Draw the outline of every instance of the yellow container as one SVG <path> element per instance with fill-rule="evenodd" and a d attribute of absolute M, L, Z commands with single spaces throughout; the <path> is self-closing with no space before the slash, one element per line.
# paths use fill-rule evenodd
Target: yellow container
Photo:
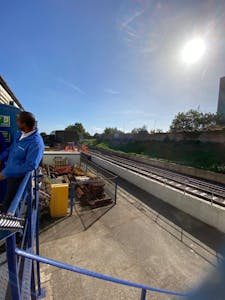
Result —
<path fill-rule="evenodd" d="M 68 197 L 69 185 L 67 184 L 51 184 L 51 190 L 50 209 L 50 213 L 51 217 L 63 217 L 67 215 L 68 203 Z"/>

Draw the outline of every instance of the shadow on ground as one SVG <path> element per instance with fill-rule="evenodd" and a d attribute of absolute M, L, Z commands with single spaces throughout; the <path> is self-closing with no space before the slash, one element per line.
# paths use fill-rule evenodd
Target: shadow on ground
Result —
<path fill-rule="evenodd" d="M 225 240 L 225 234 L 208 225 L 185 213 L 165 202 L 151 195 L 130 183 L 120 178 L 118 182 L 119 186 L 124 190 L 139 200 L 138 202 L 133 201 L 133 204 L 140 210 L 149 215 L 150 214 L 152 219 L 160 226 L 169 233 L 182 242 L 187 246 L 197 252 L 196 249 L 201 248 L 210 255 L 218 258 L 222 252 L 222 245 Z M 149 209 L 148 212 L 140 203 L 144 203 Z M 204 259 L 208 260 L 205 256 Z M 200 253 L 197 254 L 201 255 Z"/>
<path fill-rule="evenodd" d="M 68 216 L 61 218 L 51 218 L 48 214 L 44 215 L 40 218 L 40 224 L 41 242 L 45 242 L 63 238 L 67 236 L 74 235 L 86 230 L 90 227 L 110 210 L 115 204 L 112 204 L 98 208 L 92 209 L 88 206 L 81 206 L 76 202 L 74 206 L 74 210 L 71 216 L 69 213 Z"/>

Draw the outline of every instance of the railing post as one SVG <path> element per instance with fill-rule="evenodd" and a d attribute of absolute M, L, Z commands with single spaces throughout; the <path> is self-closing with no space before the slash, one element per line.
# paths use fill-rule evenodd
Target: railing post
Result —
<path fill-rule="evenodd" d="M 32 265 L 31 276 L 31 298 L 32 300 L 36 300 L 37 298 L 36 290 L 35 275 L 34 265 L 34 261 L 32 261 Z"/>
<path fill-rule="evenodd" d="M 117 202 L 117 196 L 118 182 L 118 177 L 116 177 L 115 182 L 115 205 Z"/>
<path fill-rule="evenodd" d="M 143 289 L 141 291 L 141 296 L 140 300 L 146 300 L 146 291 L 147 290 Z"/>
<path fill-rule="evenodd" d="M 39 247 L 39 212 L 37 209 L 37 213 L 36 230 L 36 253 L 38 256 L 40 252 Z M 38 296 L 42 295 L 41 294 L 41 288 L 40 271 L 40 264 L 37 260 L 36 264 L 37 280 Z"/>
<path fill-rule="evenodd" d="M 71 216 L 73 212 L 74 198 L 75 197 L 74 194 L 74 190 L 75 186 L 74 183 L 70 183 L 69 186 L 69 190 L 70 204 L 70 216 Z"/>
<path fill-rule="evenodd" d="M 34 177 L 34 197 L 35 207 L 37 215 L 36 222 L 36 228 L 35 232 L 36 238 L 36 254 L 38 255 L 40 254 L 39 243 L 39 187 L 38 176 L 38 172 L 39 171 L 35 170 Z M 40 269 L 40 262 L 36 261 L 36 265 L 37 283 L 37 293 L 36 298 L 43 298 L 45 291 L 41 289 Z M 34 266 L 34 262 L 32 265 L 32 274 L 34 286 L 35 288 L 35 283 Z"/>
<path fill-rule="evenodd" d="M 18 273 L 17 258 L 15 253 L 16 243 L 16 236 L 15 234 L 6 239 L 7 258 L 8 265 L 9 279 L 9 283 L 11 290 L 11 298 L 14 300 L 19 300 L 21 299 L 20 294 L 20 289 L 19 284 Z"/>
<path fill-rule="evenodd" d="M 28 183 L 28 188 L 29 188 L 27 201 L 28 201 L 27 206 L 27 210 L 28 226 L 28 241 L 27 239 L 28 244 L 28 248 L 31 248 L 32 246 L 32 177 L 31 174 Z"/>

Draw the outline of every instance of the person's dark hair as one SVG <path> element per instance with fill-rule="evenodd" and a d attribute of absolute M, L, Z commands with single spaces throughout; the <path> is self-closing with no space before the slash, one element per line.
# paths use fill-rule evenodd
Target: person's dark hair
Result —
<path fill-rule="evenodd" d="M 26 124 L 27 127 L 31 129 L 35 127 L 36 127 L 36 120 L 33 114 L 29 112 L 25 111 L 23 111 L 19 113 L 18 117 L 21 122 L 25 124 Z"/>

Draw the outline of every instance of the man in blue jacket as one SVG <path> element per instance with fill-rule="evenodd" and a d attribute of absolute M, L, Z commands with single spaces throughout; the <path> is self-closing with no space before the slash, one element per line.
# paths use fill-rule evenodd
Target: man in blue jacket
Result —
<path fill-rule="evenodd" d="M 23 111 L 18 115 L 17 122 L 18 127 L 20 130 L 16 136 L 11 146 L 4 151 L 0 156 L 0 161 L 7 159 L 6 165 L 4 169 L 0 172 L 0 181 L 6 179 L 7 183 L 7 188 L 6 195 L 0 208 L 1 212 L 7 212 L 8 209 L 26 173 L 33 170 L 37 168 L 42 158 L 44 149 L 43 139 L 38 132 L 36 128 L 36 121 L 33 115 L 29 112 Z"/>

